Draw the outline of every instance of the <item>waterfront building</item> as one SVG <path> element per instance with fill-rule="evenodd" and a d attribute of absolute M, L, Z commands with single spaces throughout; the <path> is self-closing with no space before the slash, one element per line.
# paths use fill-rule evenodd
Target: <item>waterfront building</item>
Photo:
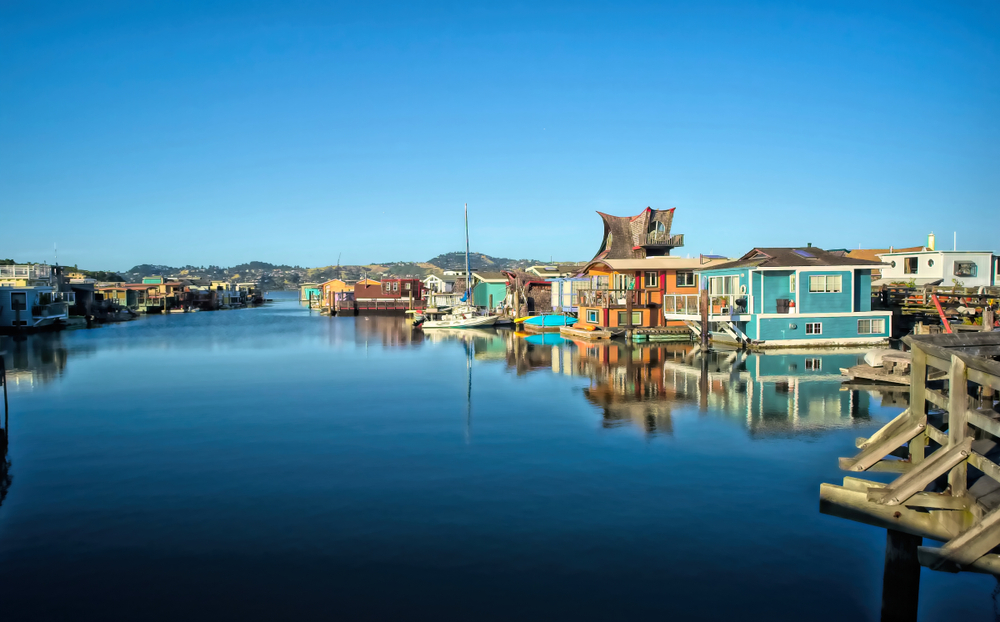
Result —
<path fill-rule="evenodd" d="M 579 291 L 591 288 L 591 278 L 584 276 L 577 277 L 558 278 L 550 279 L 551 295 L 551 304 L 553 313 L 577 314 L 579 310 Z"/>
<path fill-rule="evenodd" d="M 46 264 L 0 265 L 0 333 L 31 332 L 61 328 L 69 317 L 68 308 L 75 300 L 73 292 L 60 292 L 54 280 L 52 267 Z"/>
<path fill-rule="evenodd" d="M 871 273 L 880 263 L 836 255 L 815 247 L 808 246 L 800 248 L 755 248 L 737 260 L 698 269 L 699 285 L 708 290 L 708 329 L 713 340 L 748 345 L 755 347 L 822 346 L 885 343 L 890 336 L 892 315 L 890 311 L 872 311 Z M 664 296 L 664 319 L 682 321 L 699 334 L 702 329 L 700 292 Z"/>
<path fill-rule="evenodd" d="M 438 276 L 434 274 L 430 274 L 423 279 L 422 282 L 425 290 L 429 292 L 444 293 L 454 292 L 457 279 L 455 276 Z"/>
<path fill-rule="evenodd" d="M 322 298 L 322 291 L 319 283 L 305 283 L 300 286 L 300 301 L 305 302 L 311 302 L 313 298 L 319 299 Z"/>
<path fill-rule="evenodd" d="M 561 279 L 572 277 L 581 273 L 582 266 L 576 265 L 542 264 L 544 265 L 536 265 L 528 267 L 525 271 L 536 276 L 546 280 Z"/>
<path fill-rule="evenodd" d="M 388 278 L 378 282 L 367 280 L 357 283 L 354 287 L 354 303 L 358 314 L 386 313 L 391 314 L 403 314 L 406 310 L 413 309 L 419 310 L 425 308 L 426 304 L 422 281 L 417 278 Z"/>
<path fill-rule="evenodd" d="M 340 279 L 332 279 L 325 282 L 320 285 L 322 304 L 324 308 L 336 309 L 338 304 L 349 299 L 353 299 L 354 290 L 353 286 L 349 285 L 344 281 Z"/>
<path fill-rule="evenodd" d="M 505 304 L 508 294 L 508 276 L 501 272 L 472 272 L 472 279 L 473 294 L 472 302 L 474 306 L 491 310 Z"/>
<path fill-rule="evenodd" d="M 1000 283 L 1000 257 L 991 251 L 957 251 L 937 250 L 925 247 L 923 250 L 886 252 L 879 255 L 880 260 L 887 265 L 882 268 L 880 277 L 872 284 L 876 286 L 896 284 L 933 285 L 967 287 L 995 286 Z"/>

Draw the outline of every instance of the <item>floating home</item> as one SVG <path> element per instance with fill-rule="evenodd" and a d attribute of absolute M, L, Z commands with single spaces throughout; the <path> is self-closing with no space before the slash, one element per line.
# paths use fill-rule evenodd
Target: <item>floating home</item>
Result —
<path fill-rule="evenodd" d="M 553 286 L 553 302 L 565 308 L 567 288 L 572 308 L 574 301 L 579 320 L 572 331 L 575 336 L 600 336 L 637 329 L 668 334 L 672 328 L 683 337 L 689 333 L 682 322 L 667 322 L 663 315 L 663 296 L 680 293 L 697 294 L 696 270 L 719 263 L 725 259 L 711 257 L 687 258 L 672 256 L 671 252 L 684 245 L 684 235 L 672 234 L 671 227 L 675 209 L 657 210 L 648 207 L 636 216 L 620 217 L 598 212 L 604 225 L 603 239 L 594 258 L 579 271 L 583 280 L 571 279 Z"/>
<path fill-rule="evenodd" d="M 60 292 L 54 283 L 52 267 L 46 264 L 0 265 L 0 333 L 8 334 L 49 330 L 58 330 L 64 326 L 69 316 L 68 308 L 74 301 L 73 292 Z"/>
<path fill-rule="evenodd" d="M 374 314 L 403 315 L 408 310 L 423 310 L 426 306 L 426 299 L 421 280 L 416 278 L 390 278 L 374 284 L 368 280 L 356 284 L 354 288 L 354 309 L 357 314 Z"/>
<path fill-rule="evenodd" d="M 472 272 L 473 292 L 473 306 L 493 310 L 500 306 L 504 305 L 508 295 L 508 276 L 501 272 Z"/>
<path fill-rule="evenodd" d="M 912 252 L 890 252 L 882 254 L 878 258 L 887 265 L 882 267 L 880 278 L 874 282 L 875 286 L 888 285 L 896 283 L 913 283 L 917 286 L 934 285 L 965 287 L 988 287 L 1000 284 L 1000 258 L 991 251 L 947 251 L 930 249 Z"/>
<path fill-rule="evenodd" d="M 810 346 L 833 346 L 886 343 L 891 333 L 891 311 L 872 311 L 871 272 L 882 264 L 833 254 L 810 246 L 801 248 L 755 248 L 736 261 L 719 264 L 698 271 L 701 286 L 708 289 L 708 329 L 713 340 L 758 348 Z M 664 296 L 664 317 L 668 320 L 681 320 L 697 334 L 701 333 L 701 298 L 699 294 L 677 294 Z"/>

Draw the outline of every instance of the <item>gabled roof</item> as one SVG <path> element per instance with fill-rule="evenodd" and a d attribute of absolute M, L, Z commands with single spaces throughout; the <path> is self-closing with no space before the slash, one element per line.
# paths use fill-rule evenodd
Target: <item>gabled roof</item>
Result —
<path fill-rule="evenodd" d="M 893 247 L 888 249 L 853 249 L 847 252 L 847 256 L 854 259 L 860 259 L 874 261 L 879 261 L 879 255 L 892 252 L 917 252 L 922 251 L 926 248 L 920 245 L 915 247 L 897 248 Z"/>
<path fill-rule="evenodd" d="M 804 247 L 780 248 L 755 248 L 736 261 L 712 265 L 711 269 L 727 269 L 743 267 L 782 268 L 822 266 L 867 266 L 876 267 L 884 264 L 880 262 L 837 255 L 816 247 L 808 246 Z"/>
<path fill-rule="evenodd" d="M 502 272 L 479 272 L 473 271 L 472 277 L 485 282 L 502 282 L 506 283 L 508 279 Z"/>
<path fill-rule="evenodd" d="M 671 256 L 661 256 L 641 259 L 594 259 L 580 271 L 585 272 L 596 266 L 603 266 L 614 271 L 655 270 L 692 270 L 712 268 L 730 261 L 726 258 L 687 258 Z"/>

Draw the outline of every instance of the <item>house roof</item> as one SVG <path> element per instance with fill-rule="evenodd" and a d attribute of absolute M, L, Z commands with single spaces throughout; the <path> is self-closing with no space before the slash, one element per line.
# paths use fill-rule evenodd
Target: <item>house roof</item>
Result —
<path fill-rule="evenodd" d="M 854 259 L 860 259 L 872 261 L 879 261 L 879 255 L 892 252 L 917 252 L 922 251 L 926 248 L 922 246 L 899 248 L 894 247 L 887 249 L 853 249 L 847 252 L 847 256 Z"/>
<path fill-rule="evenodd" d="M 574 264 L 573 265 L 561 264 L 541 264 L 537 265 L 531 266 L 526 271 L 533 271 L 540 275 L 554 274 L 553 275 L 565 273 L 570 274 L 576 274 L 582 270 L 582 266 Z"/>
<path fill-rule="evenodd" d="M 713 267 L 731 261 L 727 258 L 713 259 L 688 258 L 669 256 L 660 256 L 642 259 L 595 259 L 581 269 L 582 273 L 598 265 L 602 265 L 615 271 L 646 270 L 692 270 Z"/>
<path fill-rule="evenodd" d="M 502 282 L 506 283 L 508 279 L 502 272 L 472 272 L 473 277 L 486 282 Z"/>
<path fill-rule="evenodd" d="M 825 266 L 869 266 L 874 267 L 884 265 L 881 261 L 872 261 L 837 255 L 816 247 L 805 247 L 777 248 L 755 248 L 736 261 L 722 263 L 710 266 L 714 269 L 725 269 L 745 267 L 778 268 L 791 267 Z"/>

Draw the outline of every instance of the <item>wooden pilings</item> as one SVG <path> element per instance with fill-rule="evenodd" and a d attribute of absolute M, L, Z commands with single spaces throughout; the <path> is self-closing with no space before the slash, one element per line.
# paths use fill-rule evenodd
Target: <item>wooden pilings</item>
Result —
<path fill-rule="evenodd" d="M 913 622 L 917 621 L 920 575 L 921 568 L 918 558 L 918 548 L 922 542 L 921 537 L 888 528 L 887 535 L 883 583 L 881 622 Z"/>

